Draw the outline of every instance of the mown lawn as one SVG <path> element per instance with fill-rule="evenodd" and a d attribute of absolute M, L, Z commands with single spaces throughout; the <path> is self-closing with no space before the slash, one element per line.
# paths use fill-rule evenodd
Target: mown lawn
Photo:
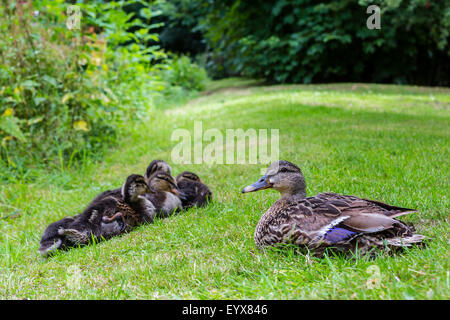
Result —
<path fill-rule="evenodd" d="M 253 81 L 230 80 L 212 83 L 208 91 L 183 106 L 153 109 L 142 123 L 130 123 L 130 133 L 125 135 L 117 149 L 110 151 L 100 163 L 85 162 L 79 168 L 61 165 L 61 171 L 50 173 L 38 172 L 30 185 L 16 181 L 0 186 L 0 299 L 15 299 L 260 299 L 449 299 L 449 161 L 450 90 L 405 86 L 353 84 L 268 86 L 252 86 Z M 172 132 L 177 128 L 193 129 L 193 121 L 202 121 L 203 129 L 217 128 L 225 134 L 226 129 L 280 129 L 280 157 L 301 166 L 307 182 L 309 194 L 330 191 L 375 199 L 402 206 L 416 208 L 421 212 L 400 218 L 416 224 L 417 230 L 433 239 L 425 249 L 414 248 L 394 257 L 379 255 L 374 261 L 363 258 L 350 260 L 340 257 L 310 258 L 291 248 L 261 251 L 253 243 L 253 232 L 259 218 L 278 196 L 272 189 L 243 195 L 239 192 L 245 186 L 257 180 L 266 164 L 250 165 L 198 165 L 172 164 L 175 174 L 185 170 L 197 172 L 213 191 L 215 199 L 207 208 L 191 210 L 137 229 L 126 235 L 93 245 L 64 252 L 49 259 L 42 259 L 37 253 L 40 237 L 48 224 L 65 216 L 78 213 L 98 192 L 120 186 L 129 173 L 143 173 L 151 159 L 160 158 L 171 162 L 171 150 L 179 141 L 171 141 Z"/>

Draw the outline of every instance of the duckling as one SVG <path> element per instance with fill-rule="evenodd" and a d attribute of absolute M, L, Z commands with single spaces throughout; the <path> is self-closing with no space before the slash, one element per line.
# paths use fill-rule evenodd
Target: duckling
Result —
<path fill-rule="evenodd" d="M 57 230 L 59 237 L 64 238 L 64 247 L 70 248 L 71 247 L 89 244 L 93 239 L 100 240 L 103 238 L 108 239 L 113 236 L 121 234 L 126 227 L 123 221 L 118 221 L 111 224 L 102 222 L 103 215 L 114 215 L 119 210 L 117 200 L 112 197 L 108 197 L 99 201 L 93 202 L 80 214 L 75 216 L 72 222 L 68 225 Z"/>
<path fill-rule="evenodd" d="M 148 178 L 147 184 L 151 192 L 144 195 L 155 207 L 155 216 L 162 218 L 170 216 L 172 213 L 181 209 L 181 199 L 184 199 L 184 194 L 179 190 L 173 177 L 163 169 L 164 170 L 157 170 Z M 119 212 L 111 217 L 104 217 L 103 221 L 107 223 L 110 222 L 115 221 L 123 215 Z M 116 190 L 106 191 L 98 197 L 105 197 L 117 194 L 117 189 Z M 157 160 L 162 162 L 162 160 Z"/>
<path fill-rule="evenodd" d="M 70 228 L 59 230 L 60 234 L 65 236 L 76 245 L 88 243 L 92 235 L 98 238 L 108 238 L 128 231 L 140 224 L 153 222 L 155 214 L 155 208 L 151 202 L 146 199 L 144 195 L 151 191 L 147 185 L 144 177 L 140 175 L 132 174 L 128 178 L 120 190 L 120 195 L 114 190 L 104 192 L 102 197 L 98 196 L 75 220 L 70 226 Z"/>
<path fill-rule="evenodd" d="M 138 219 L 134 213 L 135 208 L 139 212 L 143 210 L 144 213 L 148 209 L 137 208 L 130 207 L 127 203 L 132 202 L 132 193 L 130 189 L 126 183 L 120 188 L 105 191 L 98 195 L 91 203 L 99 202 L 107 198 L 112 197 L 118 201 L 118 206 L 121 207 L 120 210 L 111 216 L 103 216 L 102 221 L 106 223 L 110 223 L 120 218 L 122 220 L 129 220 L 127 224 L 129 228 L 130 227 L 134 227 L 138 224 L 146 222 L 150 223 L 154 220 L 144 215 Z M 150 188 L 144 178 L 144 181 L 147 186 L 146 193 L 155 193 L 155 191 Z M 139 177 L 139 181 L 137 180 L 133 181 L 136 183 L 143 183 L 140 175 L 134 175 Z M 154 209 L 149 209 L 150 211 Z"/>
<path fill-rule="evenodd" d="M 114 207 L 116 202 L 112 199 L 105 199 L 101 202 L 92 203 L 82 213 L 71 217 L 67 217 L 51 224 L 45 230 L 40 242 L 39 254 L 44 257 L 50 256 L 58 250 L 64 250 L 74 246 L 87 244 L 94 236 L 98 238 L 108 238 L 121 233 L 124 229 L 124 223 L 120 221 L 107 224 L 98 221 L 99 213 L 103 208 L 97 206 L 100 203 L 105 207 Z M 89 224 L 83 222 L 83 216 L 90 215 Z M 108 214 L 105 210 L 104 214 Z"/>
<path fill-rule="evenodd" d="M 112 215 L 103 215 L 102 222 L 107 223 L 111 223 L 119 219 L 124 223 L 126 231 L 127 231 L 143 223 L 152 223 L 155 215 L 155 207 L 146 197 L 146 195 L 155 192 L 148 186 L 144 177 L 139 175 L 131 175 L 127 180 L 121 189 L 120 198 L 117 194 L 117 190 L 113 190 L 106 193 L 103 193 L 104 199 L 113 198 L 117 203 L 117 211 Z"/>
<path fill-rule="evenodd" d="M 273 162 L 269 167 L 265 175 L 255 183 L 244 188 L 241 193 L 252 192 L 269 188 L 279 191 L 281 196 L 266 212 L 259 221 L 255 230 L 254 239 L 257 246 L 264 247 L 274 245 L 278 243 L 291 243 L 312 249 L 315 254 L 320 255 L 328 248 L 334 248 L 346 253 L 360 251 L 361 255 L 372 253 L 374 248 L 392 250 L 422 243 L 427 237 L 415 233 L 414 225 L 409 225 L 395 218 L 417 211 L 413 209 L 394 206 L 377 201 L 359 198 L 354 196 L 331 193 L 323 193 L 310 197 L 306 197 L 306 185 L 304 177 L 299 167 L 287 161 L 282 160 Z"/>
<path fill-rule="evenodd" d="M 50 225 L 46 230 L 41 240 L 41 246 L 38 251 L 41 255 L 47 256 L 56 250 L 90 243 L 94 239 L 108 239 L 129 230 L 139 224 L 147 222 L 152 222 L 155 214 L 155 208 L 152 203 L 143 196 L 145 194 L 150 191 L 143 176 L 133 174 L 129 176 L 121 189 L 120 197 L 114 190 L 102 193 L 103 197 L 97 196 L 81 214 L 63 219 Z M 116 217 L 111 220 L 110 217 Z"/>
<path fill-rule="evenodd" d="M 155 172 L 160 171 L 166 173 L 170 175 L 171 173 L 171 168 L 169 164 L 163 160 L 153 160 L 148 166 L 144 175 L 146 181 L 149 186 L 148 181 L 151 175 L 152 176 Z M 93 201 L 93 202 L 98 201 L 109 196 L 120 197 L 121 197 L 121 188 L 115 188 L 117 189 L 109 190 L 105 191 L 97 196 Z M 155 190 L 151 190 L 152 194 Z"/>
<path fill-rule="evenodd" d="M 151 189 L 156 192 L 152 194 L 145 194 L 146 198 L 152 202 L 155 207 L 156 215 L 158 217 L 164 218 L 169 216 L 175 212 L 182 209 L 182 204 L 181 199 L 184 199 L 185 197 L 184 193 L 179 189 L 174 178 L 169 174 L 162 171 L 157 171 L 149 177 L 148 184 Z"/>
<path fill-rule="evenodd" d="M 144 175 L 147 181 L 149 180 L 149 179 L 155 172 L 160 171 L 167 174 L 171 175 L 171 168 L 169 164 L 163 160 L 153 160 L 149 165 L 146 170 L 145 175 Z"/>
<path fill-rule="evenodd" d="M 208 187 L 204 184 L 196 174 L 188 171 L 184 171 L 177 176 L 176 180 L 177 184 L 180 189 L 185 195 L 185 199 L 182 199 L 182 205 L 184 209 L 189 208 L 195 206 L 202 207 L 206 205 L 212 198 L 212 194 Z"/>
<path fill-rule="evenodd" d="M 61 236 L 58 232 L 59 229 L 67 228 L 74 221 L 74 217 L 66 217 L 58 221 L 52 223 L 46 228 L 42 237 L 40 241 L 40 246 L 37 252 L 43 256 L 49 255 L 53 253 L 57 250 L 67 246 L 68 244 L 65 238 Z"/>
<path fill-rule="evenodd" d="M 141 175 L 133 175 L 128 178 L 126 182 L 122 188 L 122 195 L 123 201 L 127 204 L 129 204 L 134 211 L 139 214 L 139 221 L 142 223 L 152 223 L 155 215 L 155 208 L 153 204 L 146 198 L 146 195 L 156 193 L 148 185 L 145 178 Z"/>

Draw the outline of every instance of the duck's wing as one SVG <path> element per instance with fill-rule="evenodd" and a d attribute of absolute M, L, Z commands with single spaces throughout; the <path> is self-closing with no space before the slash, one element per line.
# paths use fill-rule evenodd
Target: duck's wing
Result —
<path fill-rule="evenodd" d="M 391 230 L 393 234 L 402 235 L 412 235 L 411 231 L 409 227 L 400 221 L 393 218 L 416 211 L 412 209 L 388 205 L 382 202 L 358 198 L 359 197 L 342 195 L 331 193 L 324 194 L 320 194 L 315 197 L 324 201 L 315 208 L 316 213 L 324 215 L 328 215 L 333 212 L 337 215 L 350 217 L 341 223 L 338 228 L 332 228 L 328 230 L 326 235 L 322 240 L 328 240 L 334 243 L 337 241 L 348 240 L 344 236 L 341 229 L 348 231 L 355 232 L 351 235 L 375 233 L 387 230 Z M 342 238 L 336 237 L 332 233 L 342 235 Z"/>
<path fill-rule="evenodd" d="M 417 211 L 412 209 L 389 205 L 383 202 L 359 198 L 354 196 L 342 195 L 331 193 L 318 194 L 315 198 L 319 198 L 325 202 L 318 207 L 317 211 L 323 214 L 327 214 L 326 211 L 335 212 L 339 211 L 340 215 L 347 215 L 351 217 L 342 224 L 349 227 L 356 231 L 367 233 L 372 233 L 381 231 L 392 228 L 397 225 L 402 225 L 406 227 L 403 223 L 393 218 L 396 217 Z"/>
<path fill-rule="evenodd" d="M 378 232 L 393 228 L 394 233 L 409 234 L 409 229 L 405 224 L 389 216 L 385 211 L 394 210 L 398 211 L 400 207 L 382 206 L 377 203 L 351 196 L 347 196 L 330 193 L 324 193 L 288 204 L 279 199 L 261 219 L 255 232 L 255 241 L 261 245 L 269 245 L 279 242 L 291 242 L 301 245 L 313 245 L 325 242 L 333 244 L 349 240 L 361 234 Z"/>
<path fill-rule="evenodd" d="M 379 201 L 367 199 L 364 198 L 363 200 L 376 205 L 377 206 L 384 209 L 383 214 L 392 218 L 393 218 L 405 215 L 410 213 L 417 212 L 417 210 L 415 209 L 406 208 L 402 207 L 394 206 Z"/>
<path fill-rule="evenodd" d="M 266 246 L 278 243 L 294 243 L 300 245 L 306 245 L 319 242 L 336 226 L 351 218 L 350 215 L 343 214 L 338 203 L 332 205 L 327 197 L 310 197 L 305 199 L 294 202 L 287 202 L 282 199 L 276 201 L 260 220 L 255 231 L 255 242 L 261 246 Z M 353 235 L 352 230 L 346 234 L 342 233 L 340 235 L 334 234 L 341 239 L 345 239 Z"/>
<path fill-rule="evenodd" d="M 349 195 L 342 195 L 334 193 L 322 193 L 310 198 L 313 199 L 320 199 L 320 201 L 327 201 L 328 203 L 335 204 L 343 208 L 351 207 L 353 211 L 357 211 L 375 213 L 384 215 L 392 218 L 407 214 L 414 212 L 417 212 L 417 209 L 413 209 L 390 205 L 379 201 L 362 198 L 357 197 Z"/>

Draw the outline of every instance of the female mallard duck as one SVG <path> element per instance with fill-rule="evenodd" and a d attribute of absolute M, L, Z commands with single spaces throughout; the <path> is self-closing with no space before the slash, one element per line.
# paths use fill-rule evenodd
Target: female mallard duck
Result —
<path fill-rule="evenodd" d="M 179 189 L 174 178 L 169 174 L 162 171 L 157 171 L 152 175 L 150 176 L 147 182 L 149 186 L 155 193 L 145 195 L 146 197 L 155 207 L 156 216 L 159 217 L 164 218 L 169 216 L 175 212 L 181 210 L 182 206 L 181 198 L 182 199 L 186 198 L 185 197 L 184 193 Z"/>
<path fill-rule="evenodd" d="M 258 246 L 268 246 L 280 243 L 292 243 L 312 249 L 319 255 L 329 246 L 345 252 L 355 252 L 358 248 L 363 255 L 373 248 L 385 249 L 394 249 L 422 242 L 426 237 L 415 233 L 414 227 L 394 218 L 417 211 L 416 210 L 393 206 L 377 201 L 362 199 L 353 196 L 341 195 L 333 193 L 322 193 L 312 197 L 306 197 L 306 187 L 305 180 L 301 171 L 297 166 L 287 161 L 275 161 L 270 165 L 265 175 L 255 183 L 244 188 L 241 193 L 251 192 L 269 188 L 272 188 L 280 192 L 281 196 L 266 212 L 257 224 L 254 236 L 255 241 Z"/>
<path fill-rule="evenodd" d="M 212 198 L 212 194 L 208 187 L 204 184 L 196 174 L 188 171 L 184 171 L 177 176 L 176 180 L 177 184 L 180 189 L 185 195 L 185 199 L 182 199 L 182 205 L 184 209 L 189 208 L 195 206 L 202 207 L 206 205 Z"/>
<path fill-rule="evenodd" d="M 150 191 L 143 176 L 137 175 L 130 175 L 121 189 L 121 195 L 117 194 L 116 190 L 107 191 L 94 199 L 82 213 L 75 216 L 65 218 L 48 226 L 44 233 L 40 243 L 40 247 L 38 251 L 41 255 L 46 256 L 58 249 L 62 249 L 84 244 L 88 244 L 93 238 L 100 239 L 104 238 L 107 239 L 113 236 L 118 235 L 141 223 L 152 222 L 154 217 L 155 209 L 152 203 L 146 199 L 143 195 Z M 113 220 L 108 217 L 115 217 Z"/>

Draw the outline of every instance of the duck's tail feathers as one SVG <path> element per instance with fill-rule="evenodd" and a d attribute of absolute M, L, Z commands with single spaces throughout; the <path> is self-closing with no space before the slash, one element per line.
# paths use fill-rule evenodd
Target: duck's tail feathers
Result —
<path fill-rule="evenodd" d="M 386 239 L 387 244 L 392 246 L 403 247 L 408 247 L 414 244 L 419 244 L 427 240 L 429 240 L 429 238 L 423 235 L 417 234 L 413 234 L 413 235 L 405 237 L 397 237 L 389 239 Z"/>
<path fill-rule="evenodd" d="M 369 199 L 363 199 L 369 202 L 373 203 L 387 210 L 384 214 L 389 217 L 393 218 L 409 214 L 410 213 L 416 212 L 419 210 L 390 205 L 383 202 Z"/>
<path fill-rule="evenodd" d="M 392 218 L 395 218 L 412 213 L 414 213 L 418 211 L 413 209 L 407 209 L 410 211 L 404 211 L 394 212 L 386 214 L 388 216 Z"/>

